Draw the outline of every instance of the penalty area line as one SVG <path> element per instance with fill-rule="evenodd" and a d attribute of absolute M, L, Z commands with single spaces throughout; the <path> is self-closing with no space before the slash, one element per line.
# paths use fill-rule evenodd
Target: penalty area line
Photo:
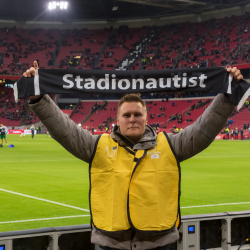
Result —
<path fill-rule="evenodd" d="M 181 209 L 196 208 L 209 207 L 220 206 L 235 205 L 239 205 L 250 204 L 250 202 L 242 202 L 240 203 L 228 203 L 218 204 L 202 205 L 192 206 L 184 207 L 180 207 Z"/>
<path fill-rule="evenodd" d="M 55 217 L 47 218 L 31 219 L 26 220 L 10 221 L 0 222 L 0 224 L 7 224 L 16 223 L 29 222 L 40 221 L 49 220 L 64 219 L 71 218 L 86 217 L 91 215 L 77 215 L 75 216 L 71 216 Z"/>
<path fill-rule="evenodd" d="M 66 207 L 67 207 L 83 211 L 90 212 L 89 210 L 78 207 L 65 204 L 49 200 L 36 197 L 20 193 L 14 192 L 9 190 L 1 189 L 0 187 L 0 191 L 1 191 L 17 195 L 25 197 L 34 199 L 50 203 L 63 206 Z"/>

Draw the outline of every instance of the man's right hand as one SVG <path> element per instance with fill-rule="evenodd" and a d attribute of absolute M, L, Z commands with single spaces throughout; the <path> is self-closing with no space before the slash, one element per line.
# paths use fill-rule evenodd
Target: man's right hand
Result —
<path fill-rule="evenodd" d="M 35 70 L 38 69 L 38 65 L 37 61 L 34 61 L 33 65 L 35 66 L 33 67 L 32 67 L 25 72 L 23 74 L 24 77 L 28 77 L 35 76 Z M 42 95 L 37 95 L 35 96 L 30 96 L 30 99 L 33 100 L 39 99 L 41 96 Z"/>

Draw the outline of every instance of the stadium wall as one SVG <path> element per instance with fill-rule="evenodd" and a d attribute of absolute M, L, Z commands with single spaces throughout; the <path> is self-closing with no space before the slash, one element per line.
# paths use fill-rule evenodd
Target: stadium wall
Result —
<path fill-rule="evenodd" d="M 249 238 L 250 232 L 250 211 L 248 211 L 207 214 L 198 215 L 182 216 L 182 224 L 179 230 L 180 234 L 180 238 L 178 242 L 170 245 L 170 250 L 200 250 L 204 249 L 211 250 L 233 250 L 240 249 L 241 245 L 243 250 L 250 250 Z M 91 244 L 90 239 L 91 227 L 87 225 L 81 225 L 62 227 L 53 227 L 18 231 L 6 232 L 0 232 L 0 246 L 4 250 L 15 250 L 19 249 L 28 250 L 33 249 L 40 250 L 44 249 L 51 250 L 80 250 L 84 249 L 95 250 L 99 249 L 97 245 Z"/>
<path fill-rule="evenodd" d="M 117 29 L 121 25 L 127 25 L 131 28 L 138 28 L 144 26 L 151 26 L 155 25 L 158 26 L 162 26 L 166 24 L 180 23 L 189 21 L 190 22 L 198 22 L 198 17 L 200 16 L 202 21 L 206 21 L 213 18 L 219 19 L 220 18 L 229 17 L 233 15 L 238 16 L 250 11 L 250 4 L 243 6 L 238 6 L 221 10 L 206 11 L 202 13 L 198 14 L 193 14 L 174 16 L 170 16 L 155 18 L 135 19 L 106 21 L 102 20 L 88 21 L 68 21 L 64 22 L 54 21 L 28 21 L 24 22 L 12 20 L 0 20 L 0 28 L 9 27 L 9 28 L 13 27 L 27 29 L 33 29 L 37 28 L 48 29 L 79 29 L 83 28 L 94 29 L 99 29 L 108 28 L 112 26 Z"/>

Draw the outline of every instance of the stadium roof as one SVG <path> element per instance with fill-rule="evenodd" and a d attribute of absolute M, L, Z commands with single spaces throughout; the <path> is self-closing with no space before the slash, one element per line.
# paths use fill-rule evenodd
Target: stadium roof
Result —
<path fill-rule="evenodd" d="M 243 6 L 249 4 L 250 0 L 246 1 L 247 0 L 68 0 L 68 10 L 49 10 L 48 7 L 49 1 L 27 0 L 5 0 L 0 2 L 0 19 L 3 20 L 28 21 L 74 21 L 97 20 L 112 20 L 125 19 L 146 18 L 192 14 L 201 14 L 205 11 L 218 10 L 232 7 Z M 114 11 L 112 10 L 115 6 L 119 8 Z"/>

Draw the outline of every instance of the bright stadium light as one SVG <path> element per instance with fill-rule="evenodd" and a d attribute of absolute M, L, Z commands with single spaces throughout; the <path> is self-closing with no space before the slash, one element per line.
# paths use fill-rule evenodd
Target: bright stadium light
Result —
<path fill-rule="evenodd" d="M 49 2 L 49 7 L 48 5 L 49 10 L 52 10 L 53 8 L 52 2 Z"/>
<path fill-rule="evenodd" d="M 69 2 L 60 2 L 60 9 L 67 9 L 68 3 Z"/>
<path fill-rule="evenodd" d="M 59 2 L 53 1 L 54 2 L 49 2 L 48 8 L 49 10 L 53 10 L 58 8 L 63 9 L 67 9 L 68 5 L 68 2 L 64 2 L 64 1 Z"/>

